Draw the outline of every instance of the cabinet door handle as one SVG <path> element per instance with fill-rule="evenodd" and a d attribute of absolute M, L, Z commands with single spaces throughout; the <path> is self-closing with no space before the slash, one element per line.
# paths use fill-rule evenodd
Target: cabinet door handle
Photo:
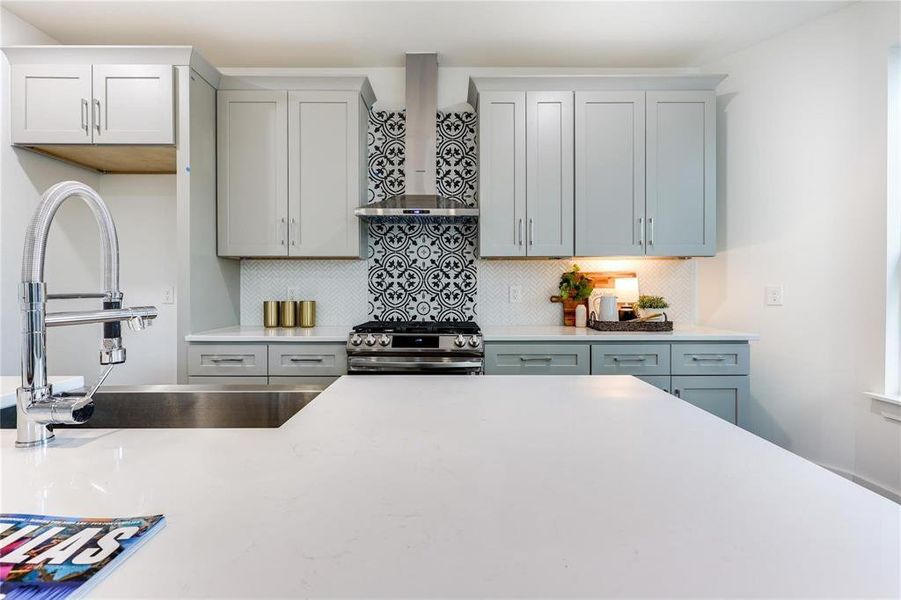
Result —
<path fill-rule="evenodd" d="M 293 216 L 290 220 L 291 225 L 291 229 L 290 236 L 292 246 L 296 246 L 297 231 L 296 220 Z"/>
<path fill-rule="evenodd" d="M 676 388 L 675 390 L 674 388 L 673 395 L 674 395 L 678 398 L 681 398 L 681 393 L 682 393 L 680 389 Z"/>
<path fill-rule="evenodd" d="M 647 357 L 641 356 L 636 356 L 632 357 L 628 356 L 615 356 L 611 358 L 615 362 L 643 362 L 647 361 Z"/>
<path fill-rule="evenodd" d="M 535 238 L 534 231 L 534 222 L 533 218 L 529 218 L 529 244 L 530 246 L 534 246 L 534 239 Z"/>
<path fill-rule="evenodd" d="M 648 246 L 652 246 L 654 243 L 654 221 L 653 217 L 649 217 L 648 220 L 649 231 Z"/>
<path fill-rule="evenodd" d="M 550 362 L 552 357 L 548 356 L 521 356 L 520 359 L 523 362 Z"/>
<path fill-rule="evenodd" d="M 88 100 L 83 98 L 81 101 L 81 125 L 87 135 L 89 133 L 88 112 Z"/>
<path fill-rule="evenodd" d="M 289 359 L 292 362 L 323 362 L 324 358 L 320 356 L 302 357 L 298 357 L 296 356 Z"/>
<path fill-rule="evenodd" d="M 279 229 L 281 233 L 281 237 L 280 242 L 281 245 L 286 245 L 287 228 L 286 219 L 284 218 L 280 218 L 280 225 Z"/>
<path fill-rule="evenodd" d="M 214 363 L 243 363 L 244 359 L 241 357 L 211 357 L 209 360 Z"/>
<path fill-rule="evenodd" d="M 523 220 L 521 217 L 518 221 L 518 245 L 523 245 Z"/>
<path fill-rule="evenodd" d="M 93 101 L 93 113 L 94 127 L 99 135 L 101 131 L 101 105 L 99 99 L 94 98 Z"/>
<path fill-rule="evenodd" d="M 726 360 L 726 356 L 707 356 L 709 357 L 694 355 L 692 357 L 692 361 L 700 361 L 698 362 L 704 361 L 721 362 Z"/>
<path fill-rule="evenodd" d="M 638 221 L 638 245 L 643 247 L 644 243 L 644 218 L 639 216 Z"/>

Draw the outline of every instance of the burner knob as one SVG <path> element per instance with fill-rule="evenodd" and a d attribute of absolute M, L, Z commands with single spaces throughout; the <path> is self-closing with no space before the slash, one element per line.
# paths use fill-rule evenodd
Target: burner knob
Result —
<path fill-rule="evenodd" d="M 388 335 L 384 334 L 378 339 L 380 345 L 383 346 L 388 346 L 391 340 L 391 339 Z"/>
<path fill-rule="evenodd" d="M 461 348 L 465 346 L 466 342 L 466 341 L 463 335 L 458 335 L 454 338 L 454 342 L 453 342 L 455 346 Z"/>
<path fill-rule="evenodd" d="M 480 344 L 480 340 L 478 336 L 472 335 L 469 340 L 469 345 L 472 347 L 478 347 Z"/>
<path fill-rule="evenodd" d="M 367 346 L 372 346 L 376 343 L 376 339 L 373 335 L 369 334 L 365 339 L 365 342 Z"/>
<path fill-rule="evenodd" d="M 351 344 L 354 346 L 359 346 L 362 342 L 362 338 L 361 336 L 357 334 L 353 334 L 350 339 Z"/>

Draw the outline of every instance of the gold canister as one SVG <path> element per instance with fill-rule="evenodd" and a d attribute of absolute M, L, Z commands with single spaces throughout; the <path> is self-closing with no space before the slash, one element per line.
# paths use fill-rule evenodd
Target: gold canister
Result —
<path fill-rule="evenodd" d="M 297 320 L 300 326 L 304 328 L 311 328 L 315 326 L 316 302 L 311 300 L 303 300 L 298 302 L 297 311 Z"/>
<path fill-rule="evenodd" d="M 263 321 L 264 327 L 269 328 L 278 327 L 279 321 L 279 315 L 278 302 L 273 300 L 268 300 L 263 302 Z"/>
<path fill-rule="evenodd" d="M 296 302 L 292 300 L 279 301 L 279 324 L 281 327 L 292 328 L 296 326 L 295 324 Z"/>

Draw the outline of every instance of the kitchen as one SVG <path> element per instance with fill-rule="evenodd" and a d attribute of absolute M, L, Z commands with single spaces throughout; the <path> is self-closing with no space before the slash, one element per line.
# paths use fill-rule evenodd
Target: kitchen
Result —
<path fill-rule="evenodd" d="M 899 6 L 895 3 L 574 3 L 458 3 L 178 3 L 179 12 L 144 3 L 67 2 L 88 17 L 75 24 L 60 18 L 58 2 L 7 2 L 3 6 L 2 273 L 3 513 L 100 517 L 165 514 L 166 527 L 96 587 L 99 596 L 675 596 L 899 596 L 901 408 L 898 398 L 897 182 Z M 243 519 L 267 511 L 249 542 L 280 556 L 247 581 L 221 580 L 248 555 L 215 541 L 220 520 Z M 441 24 L 447 13 L 469 25 L 466 36 Z M 648 24 L 686 37 L 652 36 Z M 549 511 L 560 516 L 556 528 L 540 524 Z"/>

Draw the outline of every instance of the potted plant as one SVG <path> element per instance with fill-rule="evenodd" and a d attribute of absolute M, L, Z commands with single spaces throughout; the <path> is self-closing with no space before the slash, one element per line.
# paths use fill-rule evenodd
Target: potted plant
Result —
<path fill-rule="evenodd" d="M 637 303 L 635 303 L 636 312 L 640 318 L 646 318 L 652 315 L 660 315 L 664 313 L 664 309 L 668 308 L 669 306 L 664 297 L 660 296 L 646 295 L 640 295 Z"/>
<path fill-rule="evenodd" d="M 564 325 L 569 326 L 575 325 L 575 310 L 577 306 L 582 305 L 588 308 L 588 299 L 594 287 L 592 280 L 580 272 L 580 267 L 573 264 L 572 270 L 562 273 L 559 285 L 559 295 L 551 297 L 551 301 L 563 303 Z"/>

